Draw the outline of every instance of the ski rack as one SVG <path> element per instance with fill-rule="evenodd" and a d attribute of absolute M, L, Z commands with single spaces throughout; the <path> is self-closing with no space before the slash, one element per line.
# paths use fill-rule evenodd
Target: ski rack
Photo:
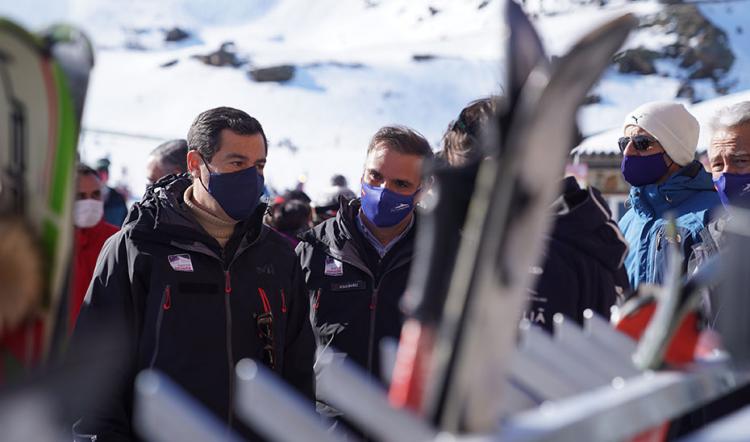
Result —
<path fill-rule="evenodd" d="M 221 441 L 238 442 L 244 440 L 229 430 L 225 425 L 212 415 L 201 405 L 166 375 L 156 370 L 143 370 L 137 377 L 135 383 L 134 414 L 134 426 L 145 440 L 158 442 L 165 442 L 177 440 L 188 441 L 221 442 Z"/>
<path fill-rule="evenodd" d="M 634 378 L 625 380 L 619 379 L 606 386 L 559 401 L 546 403 L 536 409 L 520 413 L 506 420 L 501 431 L 495 440 L 512 441 L 580 440 L 615 441 L 631 438 L 643 432 L 657 427 L 712 400 L 716 399 L 749 382 L 750 376 L 746 373 L 735 372 L 722 363 L 715 366 L 698 367 L 692 372 L 646 372 Z"/>
<path fill-rule="evenodd" d="M 327 350 L 321 354 L 318 365 L 318 396 L 343 412 L 344 416 L 371 438 L 396 442 L 437 441 L 447 436 L 457 441 L 510 441 L 514 442 L 584 440 L 625 440 L 667 422 L 750 383 L 750 372 L 734 369 L 726 357 L 695 364 L 686 371 L 640 372 L 630 377 L 634 366 L 613 368 L 604 363 L 589 366 L 589 374 L 596 379 L 559 393 L 536 396 L 527 394 L 530 385 L 537 381 L 546 388 L 553 383 L 547 378 L 553 378 L 562 386 L 561 379 L 569 379 L 557 365 L 553 371 L 530 370 L 521 378 L 523 365 L 511 372 L 509 398 L 518 397 L 534 407 L 521 411 L 508 413 L 495 434 L 463 436 L 440 434 L 423 419 L 406 410 L 391 408 L 384 389 L 359 367 Z M 322 441 L 357 440 L 343 431 L 327 429 L 325 421 L 295 392 L 278 379 L 273 372 L 250 360 L 242 360 L 236 368 L 236 402 L 239 415 L 248 424 L 272 440 L 287 441 L 299 440 Z M 150 440 L 241 440 L 191 399 L 164 375 L 154 371 L 144 371 L 136 380 L 135 425 Z M 611 340 L 632 352 L 635 346 L 628 338 L 609 327 L 603 319 L 588 313 L 584 327 L 578 327 L 562 317 L 555 318 L 555 338 L 533 327 L 526 329 L 516 360 L 535 360 L 537 369 L 543 365 L 537 358 L 541 350 L 550 351 L 552 343 L 564 343 L 554 356 L 588 344 L 595 354 L 618 362 L 629 358 L 612 347 L 597 348 L 595 342 Z M 605 337 L 591 335 L 590 330 L 602 331 Z M 708 434 L 713 435 L 724 427 L 718 426 Z M 578 370 L 584 361 L 569 369 Z M 258 398 L 264 398 L 261 407 Z M 529 353 L 524 346 L 533 348 Z"/>
<path fill-rule="evenodd" d="M 746 440 L 748 436 L 748 428 L 750 428 L 750 406 L 748 406 L 707 426 L 693 433 L 686 437 L 679 439 L 679 442 L 713 442 L 721 440 L 728 441 L 737 441 Z"/>
<path fill-rule="evenodd" d="M 316 442 L 353 440 L 351 436 L 339 429 L 328 429 L 333 422 L 326 422 L 315 412 L 310 399 L 304 399 L 264 366 L 250 359 L 243 359 L 236 366 L 236 402 L 238 415 L 248 424 L 274 440 L 291 442 L 302 441 Z"/>

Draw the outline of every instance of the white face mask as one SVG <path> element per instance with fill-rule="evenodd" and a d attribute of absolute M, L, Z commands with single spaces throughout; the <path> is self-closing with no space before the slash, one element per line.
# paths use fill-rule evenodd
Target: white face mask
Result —
<path fill-rule="evenodd" d="M 103 201 L 92 199 L 75 200 L 73 211 L 75 226 L 79 228 L 87 228 L 95 226 L 102 219 L 104 211 L 103 208 Z"/>

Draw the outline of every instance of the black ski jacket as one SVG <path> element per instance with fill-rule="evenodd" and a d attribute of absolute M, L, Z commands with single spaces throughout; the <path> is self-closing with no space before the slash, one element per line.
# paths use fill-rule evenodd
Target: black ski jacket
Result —
<path fill-rule="evenodd" d="M 553 317 L 555 313 L 560 313 L 582 324 L 584 310 L 589 309 L 609 320 L 611 307 L 630 290 L 626 271 L 623 264 L 629 246 L 612 217 L 606 202 L 596 188 L 581 189 L 573 177 L 564 180 L 563 194 L 559 201 L 559 210 L 555 217 L 554 227 L 549 240 L 543 266 L 535 272 L 541 272 L 535 290 L 531 290 L 529 307 L 525 314 L 526 319 L 551 331 L 553 327 Z"/>
<path fill-rule="evenodd" d="M 301 236 L 297 251 L 312 304 L 311 313 L 318 343 L 321 348 L 332 347 L 347 354 L 349 358 L 377 377 L 381 379 L 379 343 L 383 337 L 391 337 L 398 340 L 405 316 L 399 305 L 407 284 L 414 245 L 417 223 L 409 231 L 382 259 L 355 225 L 361 202 L 357 199 L 347 201 L 343 199 L 336 217 L 327 220 Z"/>
<path fill-rule="evenodd" d="M 192 181 L 185 175 L 164 178 L 148 189 L 142 201 L 133 206 L 120 232 L 109 239 L 103 248 L 74 335 L 82 336 L 117 323 L 124 323 L 128 332 L 119 346 L 132 360 L 118 373 L 119 395 L 84 418 L 76 428 L 79 433 L 96 434 L 99 440 L 128 440 L 134 437 L 131 429 L 133 380 L 139 371 L 150 367 L 162 371 L 231 427 L 238 427 L 233 415 L 234 365 L 243 358 L 252 358 L 273 366 L 277 374 L 312 400 L 314 396 L 313 360 L 315 347 L 309 319 L 309 306 L 299 265 L 288 241 L 262 224 L 265 205 L 261 205 L 248 221 L 238 224 L 225 248 L 205 232 L 184 203 L 183 194 Z M 273 343 L 273 364 L 270 351 L 263 348 Z M 271 325 L 258 324 L 272 316 Z"/>

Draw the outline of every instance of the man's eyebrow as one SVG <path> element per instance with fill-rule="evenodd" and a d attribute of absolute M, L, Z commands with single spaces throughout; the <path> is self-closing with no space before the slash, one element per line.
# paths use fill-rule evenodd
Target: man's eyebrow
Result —
<path fill-rule="evenodd" d="M 227 154 L 225 158 L 228 160 L 233 159 L 243 160 L 247 161 L 248 159 L 248 157 L 239 153 L 233 152 L 231 152 Z"/>
<path fill-rule="evenodd" d="M 257 160 L 256 160 L 255 164 L 265 164 L 267 162 L 267 158 L 263 157 L 265 158 L 261 158 Z"/>

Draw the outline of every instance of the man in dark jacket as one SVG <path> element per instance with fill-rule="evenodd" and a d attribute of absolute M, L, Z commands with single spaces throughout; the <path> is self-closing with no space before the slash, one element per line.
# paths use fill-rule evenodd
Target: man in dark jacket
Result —
<path fill-rule="evenodd" d="M 122 230 L 105 243 L 77 325 L 76 334 L 96 333 L 114 324 L 123 324 L 128 332 L 117 348 L 130 356 L 131 363 L 121 369 L 119 394 L 101 408 L 83 418 L 76 428 L 79 433 L 96 434 L 100 440 L 128 440 L 133 437 L 131 428 L 133 380 L 140 369 L 155 368 L 171 377 L 230 427 L 238 427 L 233 416 L 234 366 L 241 358 L 259 359 L 309 398 L 314 396 L 313 360 L 314 348 L 303 281 L 296 257 L 285 239 L 261 224 L 266 205 L 259 203 L 268 146 L 260 123 L 245 113 L 232 108 L 217 108 L 201 113 L 192 124 L 188 136 L 188 175 L 161 178 L 131 210 Z"/>
<path fill-rule="evenodd" d="M 563 184 L 563 194 L 557 202 L 557 211 L 553 230 L 550 236 L 543 267 L 532 271 L 541 272 L 535 290 L 531 291 L 530 301 L 525 317 L 533 323 L 541 326 L 549 331 L 553 329 L 553 316 L 558 312 L 582 324 L 584 310 L 589 309 L 608 319 L 611 307 L 621 300 L 629 289 L 628 278 L 623 264 L 628 248 L 623 236 L 611 215 L 606 202 L 596 188 L 581 189 L 573 177 L 567 177 Z"/>
<path fill-rule="evenodd" d="M 612 219 L 606 201 L 595 188 L 581 189 L 573 177 L 564 179 L 562 193 L 557 203 L 553 230 L 550 235 L 543 266 L 529 269 L 539 275 L 534 289 L 529 290 L 529 305 L 523 316 L 531 322 L 551 331 L 553 326 L 553 317 L 557 312 L 579 322 L 583 322 L 583 312 L 588 308 L 608 319 L 611 306 L 615 304 L 619 295 L 623 295 L 630 289 L 623 263 L 628 247 L 617 225 Z M 485 133 L 491 130 L 491 124 L 502 101 L 501 97 L 493 96 L 470 102 L 449 126 L 443 137 L 443 148 L 437 155 L 450 167 L 460 167 L 475 161 L 481 161 L 484 155 L 481 145 Z"/>
<path fill-rule="evenodd" d="M 330 218 L 302 236 L 297 249 L 313 307 L 312 314 L 320 348 L 336 348 L 378 378 L 380 374 L 379 341 L 385 337 L 399 338 L 404 316 L 399 305 L 408 280 L 416 230 L 414 208 L 424 188 L 421 171 L 424 159 L 432 157 L 432 151 L 428 143 L 420 134 L 406 127 L 383 127 L 374 135 L 369 145 L 361 185 L 361 198 L 349 201 L 341 200 L 341 206 L 335 218 Z"/>

